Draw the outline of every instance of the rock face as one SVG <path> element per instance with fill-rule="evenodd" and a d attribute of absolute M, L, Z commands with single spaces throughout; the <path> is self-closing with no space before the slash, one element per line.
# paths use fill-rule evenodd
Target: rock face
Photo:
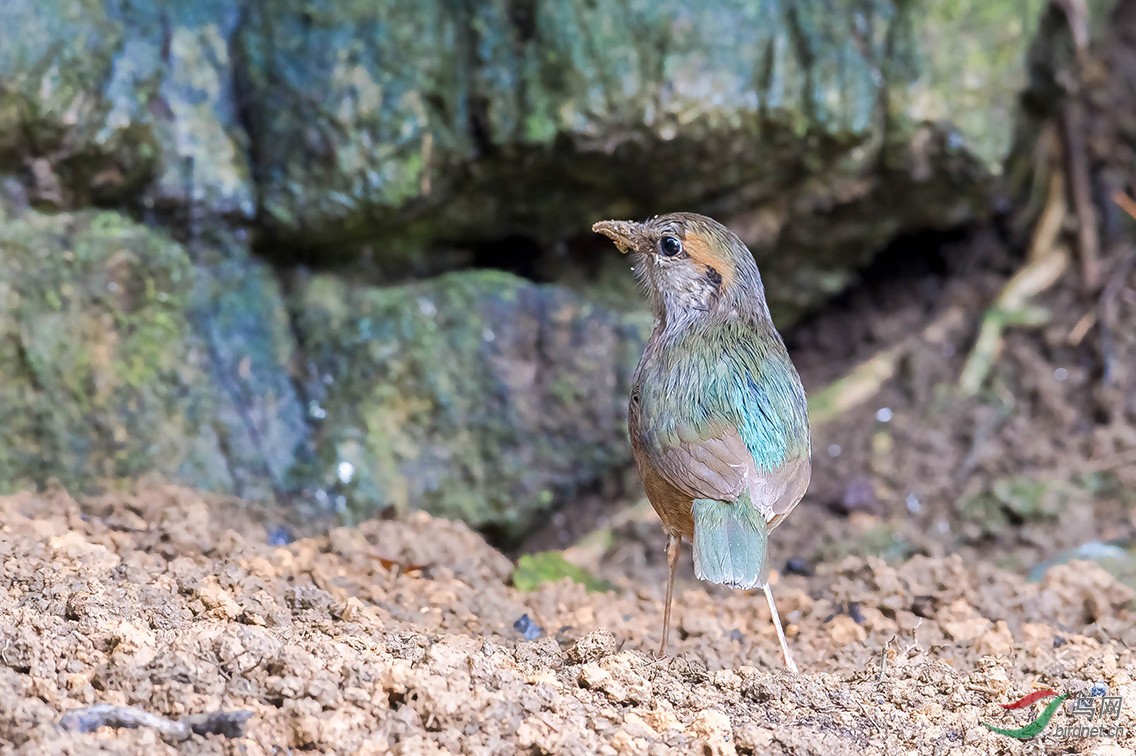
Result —
<path fill-rule="evenodd" d="M 248 168 L 247 137 L 238 120 L 239 102 L 234 89 L 231 41 L 242 15 L 238 4 L 216 0 L 137 2 L 118 0 L 18 0 L 0 5 L 0 170 L 18 173 L 39 203 L 65 207 L 112 202 L 179 207 L 192 200 L 215 213 L 248 218 L 254 214 L 256 191 Z"/>
<path fill-rule="evenodd" d="M 219 489 L 232 486 L 212 421 L 217 398 L 209 393 L 202 344 L 193 338 L 188 319 L 194 271 L 183 249 L 110 213 L 52 218 L 30 214 L 22 219 L 3 218 L 0 230 L 0 402 L 4 432 L 0 442 L 0 481 L 5 489 L 41 483 L 53 475 L 68 483 L 88 482 L 99 477 L 139 475 L 153 468 Z"/>
<path fill-rule="evenodd" d="M 649 323 L 642 317 L 617 314 L 562 288 L 536 285 L 500 271 L 452 273 L 420 284 L 393 287 L 353 284 L 331 275 L 295 275 L 288 299 L 265 265 L 216 240 L 190 249 L 111 212 L 46 215 L 26 210 L 0 215 L 0 482 L 0 491 L 18 490 L 56 479 L 76 489 L 153 472 L 207 489 L 282 501 L 301 494 L 359 517 L 387 507 L 422 508 L 515 537 L 544 511 L 626 468 L 630 458 L 625 439 L 625 392 Z"/>
<path fill-rule="evenodd" d="M 313 367 L 304 384 L 317 420 L 313 439 L 318 463 L 308 478 L 358 511 L 379 503 L 426 510 L 514 535 L 532 525 L 536 516 L 625 467 L 630 459 L 626 438 L 626 391 L 648 324 L 645 319 L 624 317 L 586 302 L 564 289 L 529 284 L 507 273 L 485 272 L 448 274 L 423 284 L 386 288 L 352 285 L 326 274 L 298 281 L 293 301 L 300 347 Z"/>
<path fill-rule="evenodd" d="M 478 3 L 304 0 L 246 4 L 209 1 L 138 3 L 121 0 L 16 0 L 0 9 L 0 166 L 19 173 L 41 202 L 65 206 L 120 200 L 173 211 L 190 201 L 214 214 L 259 219 L 281 251 L 300 248 L 317 259 L 352 258 L 362 251 L 388 270 L 438 272 L 447 265 L 422 249 L 523 235 L 545 245 L 584 231 L 594 219 L 690 208 L 732 218 L 768 264 L 767 289 L 791 316 L 847 284 L 850 273 L 896 232 L 967 221 L 987 211 L 989 184 L 1009 141 L 1011 112 L 1041 0 L 939 3 L 923 8 L 890 0 L 840 0 L 592 3 L 586 0 L 490 0 Z"/>
<path fill-rule="evenodd" d="M 0 4 L 0 206 L 0 479 L 0 491 L 59 479 L 77 487 L 152 471 L 200 487 L 283 501 L 299 491 L 352 512 L 415 506 L 515 535 L 558 503 L 627 466 L 623 393 L 646 330 L 622 264 L 604 243 L 605 262 L 566 270 L 564 248 L 600 217 L 632 217 L 673 209 L 701 210 L 727 220 L 754 248 L 781 325 L 841 289 L 882 244 L 906 230 L 953 225 L 983 215 L 1010 135 L 1010 117 L 1041 0 L 915 4 L 891 0 L 658 2 L 297 0 L 256 3 L 215 0 L 11 0 Z M 498 273 L 453 270 L 477 259 L 479 249 L 601 295 L 575 293 Z M 358 264 L 371 283 L 296 269 L 296 254 L 309 261 Z M 192 242 L 182 246 L 160 230 L 162 223 Z"/>
<path fill-rule="evenodd" d="M 160 234 L 108 212 L 50 215 L 0 211 L 0 418 L 0 490 L 15 490 L 55 479 L 80 489 L 102 480 L 134 477 L 153 471 L 206 488 L 261 498 L 272 497 L 289 468 L 306 432 L 299 402 L 284 369 L 293 352 L 288 323 L 276 282 L 263 264 L 243 257 L 207 266 L 195 265 L 186 249 Z"/>

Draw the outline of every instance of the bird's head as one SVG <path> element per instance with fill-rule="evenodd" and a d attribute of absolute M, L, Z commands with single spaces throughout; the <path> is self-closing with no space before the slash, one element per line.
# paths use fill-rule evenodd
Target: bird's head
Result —
<path fill-rule="evenodd" d="M 739 237 L 717 221 L 705 216 L 691 213 L 670 213 L 643 222 L 623 221 L 602 221 L 594 224 L 592 230 L 610 238 L 621 252 L 632 255 L 633 269 L 647 289 L 655 314 L 668 322 L 687 323 L 703 318 L 745 316 L 768 320 L 769 314 L 759 273 L 752 254 Z"/>

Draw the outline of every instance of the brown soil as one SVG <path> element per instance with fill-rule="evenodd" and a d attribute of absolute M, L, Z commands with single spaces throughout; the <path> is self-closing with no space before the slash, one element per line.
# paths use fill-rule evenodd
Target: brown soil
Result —
<path fill-rule="evenodd" d="M 1098 680 L 1127 700 L 1121 722 L 1136 729 L 1136 640 L 1130 590 L 1090 563 L 1053 568 L 1039 585 L 983 563 L 917 557 L 895 568 L 869 556 L 822 565 L 812 577 L 783 577 L 775 585 L 802 674 L 783 671 L 765 603 L 758 596 L 682 582 L 671 659 L 654 659 L 661 623 L 661 572 L 645 551 L 624 545 L 600 572 L 617 586 L 612 593 L 591 593 L 566 580 L 524 595 L 509 586 L 511 563 L 464 526 L 416 514 L 404 520 L 374 521 L 271 547 L 264 515 L 229 500 L 210 500 L 190 491 L 155 485 L 77 502 L 62 491 L 0 498 L 0 636 L 0 739 L 27 753 L 173 752 L 151 729 L 66 732 L 57 725 L 63 712 L 97 702 L 135 706 L 170 718 L 234 708 L 252 711 L 244 737 L 195 736 L 177 746 L 181 752 L 268 753 L 310 748 L 326 752 L 743 753 L 937 752 L 980 753 L 1015 749 L 1014 742 L 981 726 L 983 720 L 1016 728 L 1037 712 L 1003 712 L 998 705 L 1043 686 L 1077 694 Z M 1044 740 L 1046 749 L 1091 749 L 1108 740 Z M 512 626 L 525 613 L 546 632 L 526 642 Z"/>

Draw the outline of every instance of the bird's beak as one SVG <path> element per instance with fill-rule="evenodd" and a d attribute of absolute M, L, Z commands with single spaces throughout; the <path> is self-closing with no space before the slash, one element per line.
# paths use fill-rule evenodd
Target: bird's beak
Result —
<path fill-rule="evenodd" d="M 630 221 L 605 220 L 595 223 L 592 227 L 593 231 L 604 235 L 612 240 L 621 253 L 625 254 L 636 249 L 641 230 L 641 224 Z"/>

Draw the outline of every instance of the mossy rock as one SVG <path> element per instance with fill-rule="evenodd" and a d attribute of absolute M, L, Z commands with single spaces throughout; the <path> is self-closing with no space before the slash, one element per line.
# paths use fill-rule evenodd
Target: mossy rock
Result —
<path fill-rule="evenodd" d="M 315 481 L 347 511 L 362 516 L 386 507 L 422 509 L 509 536 L 519 535 L 550 509 L 626 468 L 631 459 L 626 438 L 626 390 L 645 335 L 645 322 L 613 313 L 561 288 L 535 285 L 503 272 L 452 273 L 427 282 L 391 288 L 352 283 L 328 274 L 298 277 L 291 302 L 301 348 L 315 372 L 305 386 L 320 418 L 314 434 L 315 467 L 299 477 Z"/>
<path fill-rule="evenodd" d="M 109 212 L 46 214 L 0 210 L 0 428 L 0 491 L 7 492 L 56 480 L 78 491 L 151 473 L 204 489 L 271 499 L 290 466 L 307 430 L 286 367 L 294 351 L 280 293 L 268 269 L 241 255 L 195 265 L 186 249 L 163 234 Z"/>
<path fill-rule="evenodd" d="M 0 488 L 11 490 L 54 477 L 71 486 L 100 479 L 136 476 L 160 467 L 208 488 L 227 490 L 232 484 L 210 421 L 215 408 L 206 389 L 202 344 L 194 338 L 187 318 L 195 273 L 183 248 L 162 236 L 109 213 L 53 216 L 30 214 L 0 223 L 0 395 Z"/>
<path fill-rule="evenodd" d="M 16 1 L 0 3 L 0 173 L 14 173 L 24 178 L 33 201 L 42 206 L 73 208 L 95 203 L 143 203 L 152 208 L 183 208 L 189 203 L 217 214 L 249 218 L 255 213 L 255 191 L 248 168 L 247 141 L 239 122 L 230 40 L 243 13 L 238 5 L 218 0 L 136 2 L 113 0 Z"/>
<path fill-rule="evenodd" d="M 898 233 L 969 222 L 990 212 L 992 182 L 1001 169 L 1042 0 L 989 3 L 967 0 L 925 4 L 885 0 L 714 0 L 696 6 L 682 0 L 597 3 L 586 0 L 447 2 L 284 0 L 242 6 L 217 0 L 126 2 L 115 0 L 18 0 L 0 5 L 0 173 L 18 174 L 36 203 L 66 207 L 122 202 L 178 217 L 191 209 L 261 222 L 268 232 L 267 253 L 326 261 L 368 259 L 385 272 L 438 273 L 460 265 L 461 257 L 436 253 L 521 235 L 548 252 L 601 217 L 635 217 L 671 210 L 699 210 L 730 221 L 755 250 L 783 325 L 848 285 L 861 265 Z"/>

